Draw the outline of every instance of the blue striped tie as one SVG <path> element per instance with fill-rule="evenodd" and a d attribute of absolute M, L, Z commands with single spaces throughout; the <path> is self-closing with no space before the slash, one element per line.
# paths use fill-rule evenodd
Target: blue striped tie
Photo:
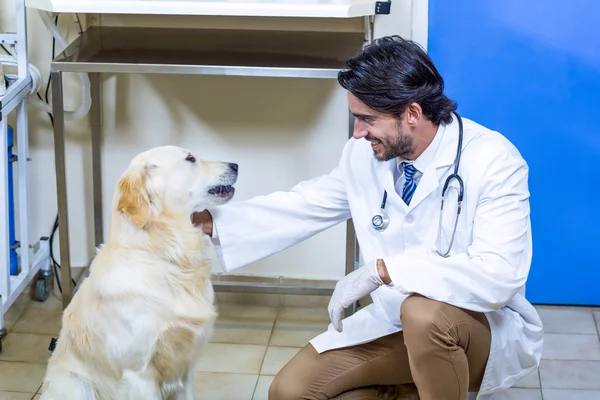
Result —
<path fill-rule="evenodd" d="M 401 162 L 404 168 L 405 182 L 404 184 L 402 198 L 407 205 L 409 205 L 417 186 L 416 182 L 414 180 L 414 175 L 417 170 L 413 165 L 405 162 Z"/>

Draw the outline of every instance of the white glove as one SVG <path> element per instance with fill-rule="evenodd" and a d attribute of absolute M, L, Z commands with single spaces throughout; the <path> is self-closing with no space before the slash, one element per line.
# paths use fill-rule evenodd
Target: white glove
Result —
<path fill-rule="evenodd" d="M 330 319 L 334 327 L 338 332 L 342 332 L 342 314 L 345 309 L 362 298 L 380 287 L 384 283 L 379 276 L 377 269 L 376 261 L 373 261 L 352 272 L 343 278 L 337 283 L 328 306 Z"/>

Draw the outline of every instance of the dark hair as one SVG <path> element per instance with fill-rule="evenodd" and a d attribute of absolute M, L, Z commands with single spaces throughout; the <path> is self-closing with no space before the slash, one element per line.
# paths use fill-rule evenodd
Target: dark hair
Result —
<path fill-rule="evenodd" d="M 338 81 L 343 88 L 347 90 L 372 109 L 399 117 L 411 103 L 418 103 L 421 107 L 425 116 L 435 124 L 452 122 L 452 112 L 456 110 L 457 104 L 444 95 L 444 81 L 430 58 L 418 43 L 394 35 L 376 39 L 373 43 L 366 46 L 357 54 L 345 62 L 348 68 L 338 73 Z"/>

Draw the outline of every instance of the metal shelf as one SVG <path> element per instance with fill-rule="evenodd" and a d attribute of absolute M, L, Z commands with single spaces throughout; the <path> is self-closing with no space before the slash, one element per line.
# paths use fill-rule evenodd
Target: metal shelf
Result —
<path fill-rule="evenodd" d="M 333 18 L 351 18 L 368 16 L 376 14 L 378 2 L 374 0 L 214 0 L 210 1 L 196 0 L 27 0 L 26 5 L 30 8 L 34 8 L 51 12 L 64 13 L 124 14 L 193 15 L 217 16 L 286 17 Z"/>
<path fill-rule="evenodd" d="M 76 286 L 66 283 L 71 281 L 68 220 L 65 132 L 62 73 L 67 72 L 89 73 L 91 88 L 92 183 L 94 195 L 94 242 L 99 246 L 103 241 L 101 179 L 101 113 L 100 74 L 170 74 L 263 77 L 336 79 L 339 71 L 345 68 L 346 61 L 372 39 L 372 22 L 370 17 L 364 17 L 364 30 L 360 32 L 341 32 L 266 30 L 158 28 L 132 27 L 92 26 L 85 31 L 51 62 L 55 150 L 59 219 L 61 278 L 63 282 L 63 307 L 67 306 L 89 271 L 85 271 Z M 255 282 L 213 281 L 216 292 L 330 295 L 334 288 L 328 285 L 278 284 Z M 358 261 L 358 250 L 352 219 L 347 222 L 346 274 L 356 269 Z M 391 2 L 371 2 L 377 9 L 376 13 L 387 14 Z M 349 136 L 352 136 L 353 119 L 350 114 Z M 355 305 L 345 311 L 350 314 L 356 309 Z M 282 1 L 277 7 L 293 3 Z M 340 0 L 338 4 L 348 4 L 352 2 Z M 105 4 L 102 0 L 93 0 Z"/>
<path fill-rule="evenodd" d="M 52 69 L 68 72 L 150 73 L 173 74 L 323 78 L 331 79 L 336 77 L 339 70 L 345 67 L 345 60 L 361 48 L 365 40 L 363 32 L 301 32 L 250 30 L 154 28 L 119 27 L 90 27 L 52 61 Z"/>

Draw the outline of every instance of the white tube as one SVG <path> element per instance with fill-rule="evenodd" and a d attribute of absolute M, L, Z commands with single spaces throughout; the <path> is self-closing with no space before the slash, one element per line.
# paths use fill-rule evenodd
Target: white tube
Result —
<path fill-rule="evenodd" d="M 28 69 L 33 81 L 31 92 L 29 93 L 33 95 L 39 91 L 41 87 L 43 79 L 41 74 L 39 70 L 32 64 L 28 64 Z M 11 66 L 18 67 L 18 62 L 16 58 L 11 56 L 5 55 L 0 55 L 0 63 L 6 66 Z M 6 75 L 10 75 L 9 74 L 5 72 Z"/>
<path fill-rule="evenodd" d="M 83 118 L 89 111 L 91 107 L 91 103 L 90 82 L 87 73 L 77 73 L 81 84 L 81 103 L 79 108 L 74 111 L 69 111 L 65 110 L 65 119 L 70 120 L 77 120 Z M 43 22 L 53 35 L 60 47 L 60 51 L 64 50 L 69 44 L 56 25 L 52 21 L 50 13 L 40 10 L 38 10 Z M 32 103 L 50 113 L 52 113 L 52 108 L 47 104 L 34 97 Z"/>
<path fill-rule="evenodd" d="M 35 94 L 39 92 L 42 86 L 43 82 L 43 78 L 39 70 L 32 64 L 28 64 L 29 73 L 32 78 L 32 87 L 30 91 L 30 95 L 28 98 L 28 102 L 38 108 L 48 113 L 52 114 L 52 110 L 50 105 L 36 97 Z M 8 66 L 18 67 L 18 62 L 16 58 L 11 56 L 0 55 L 0 61 L 3 65 Z M 64 115 L 67 117 L 67 114 Z"/>
<path fill-rule="evenodd" d="M 82 118 L 89 112 L 91 105 L 91 98 L 89 76 L 85 73 L 77 73 L 81 83 L 81 91 L 82 101 L 80 107 L 74 111 L 65 110 L 65 119 L 70 120 L 77 120 Z M 43 83 L 43 78 L 41 72 L 33 64 L 28 64 L 28 71 L 32 78 L 32 88 L 29 95 L 28 102 L 47 113 L 52 114 L 52 109 L 51 105 L 41 100 L 34 95 L 41 90 Z M 40 10 L 40 14 L 44 23 L 56 39 L 62 51 L 68 44 L 66 40 L 51 19 L 50 13 L 45 12 Z M 0 55 L 0 63 L 9 66 L 18 67 L 17 56 Z"/>

